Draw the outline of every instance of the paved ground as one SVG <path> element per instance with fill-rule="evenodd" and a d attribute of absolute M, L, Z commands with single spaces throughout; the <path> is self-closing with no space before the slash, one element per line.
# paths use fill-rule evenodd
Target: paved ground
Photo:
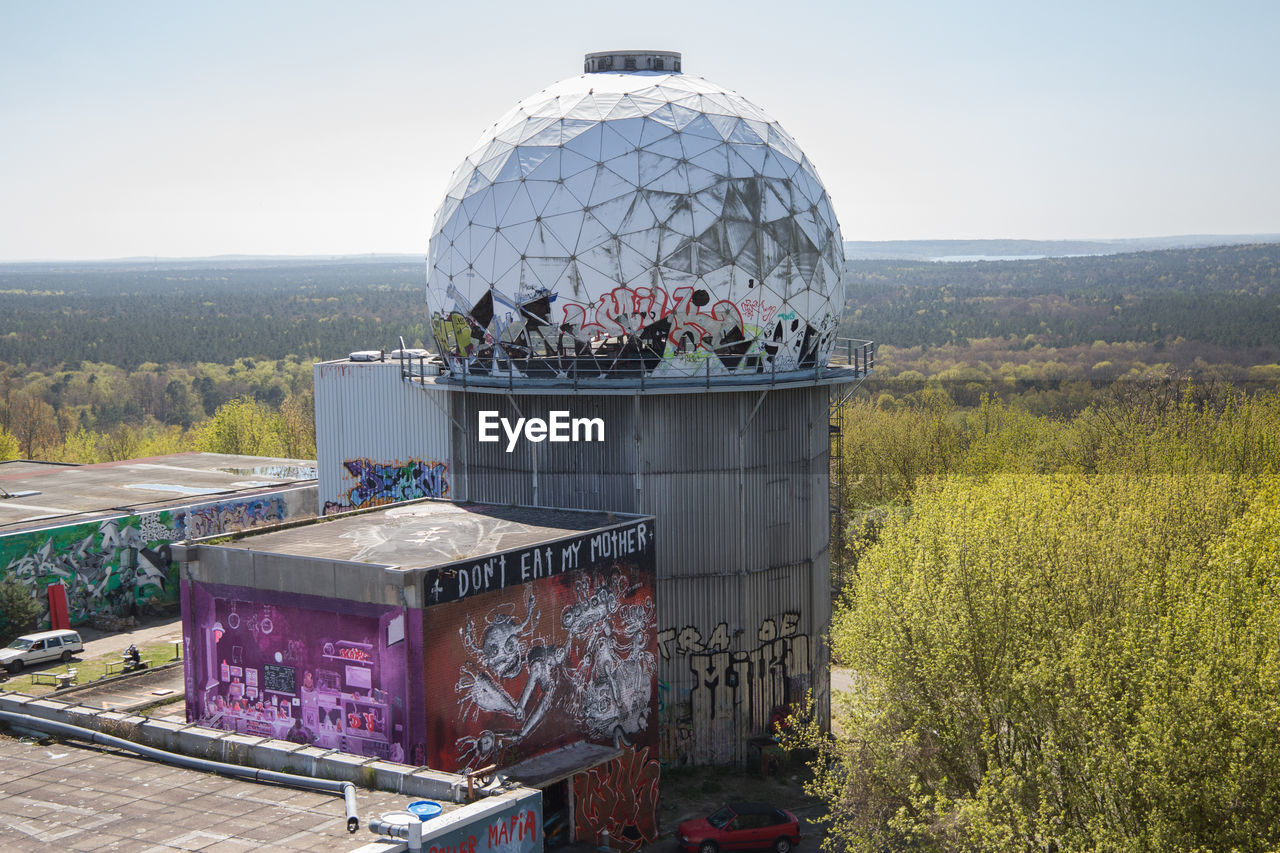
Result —
<path fill-rule="evenodd" d="M 143 645 L 161 641 L 180 642 L 182 638 L 182 627 L 180 617 L 173 615 L 150 620 L 127 632 L 102 632 L 87 626 L 76 628 L 84 643 L 85 650 L 79 657 L 86 659 L 109 655 L 114 659 L 132 644 Z"/>
<path fill-rule="evenodd" d="M 65 743 L 42 746 L 0 735 L 0 851 L 61 851 L 242 851 L 254 849 L 332 851 L 350 851 L 376 838 L 365 828 L 369 817 L 404 808 L 412 798 L 357 789 L 361 827 L 355 835 L 347 834 L 342 797 L 232 779 L 169 766 L 99 747 Z"/>

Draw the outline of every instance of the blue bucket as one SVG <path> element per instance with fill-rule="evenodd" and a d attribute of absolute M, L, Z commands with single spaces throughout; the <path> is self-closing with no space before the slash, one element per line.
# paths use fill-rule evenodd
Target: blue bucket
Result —
<path fill-rule="evenodd" d="M 421 821 L 426 821 L 439 815 L 442 811 L 442 807 L 440 803 L 433 801 L 423 800 L 412 802 L 407 808 L 408 811 L 418 816 Z"/>

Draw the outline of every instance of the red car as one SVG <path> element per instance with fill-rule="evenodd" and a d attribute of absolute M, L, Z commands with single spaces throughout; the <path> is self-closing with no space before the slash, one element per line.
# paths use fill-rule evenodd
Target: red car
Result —
<path fill-rule="evenodd" d="M 684 821 L 678 825 L 676 833 L 677 842 L 681 850 L 690 853 L 714 853 L 744 850 L 771 849 L 777 853 L 791 853 L 792 849 L 801 839 L 798 818 L 790 811 L 763 804 L 735 801 L 724 806 L 708 817 Z"/>

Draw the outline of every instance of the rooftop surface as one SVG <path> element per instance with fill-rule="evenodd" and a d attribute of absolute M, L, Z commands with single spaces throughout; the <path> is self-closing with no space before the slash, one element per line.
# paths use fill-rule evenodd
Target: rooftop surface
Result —
<path fill-rule="evenodd" d="M 377 565 L 411 568 L 441 565 L 481 555 L 521 548 L 629 520 L 632 516 L 605 513 L 425 500 L 370 512 L 356 513 L 276 531 L 250 535 L 218 547 L 296 556 L 371 563 Z"/>
<path fill-rule="evenodd" d="M 246 781 L 164 765 L 108 748 L 56 742 L 47 747 L 0 735 L 0 849 L 7 851 L 92 851 L 115 850 L 145 851 L 350 850 L 375 838 L 366 827 L 369 818 L 404 808 L 415 798 L 378 791 L 356 790 L 361 826 L 355 836 L 347 833 L 342 797 Z"/>
<path fill-rule="evenodd" d="M 72 522 L 85 521 L 142 510 L 152 511 L 265 488 L 315 480 L 315 461 L 206 453 L 182 453 L 143 459 L 73 466 L 25 461 L 0 462 L 0 534 Z"/>

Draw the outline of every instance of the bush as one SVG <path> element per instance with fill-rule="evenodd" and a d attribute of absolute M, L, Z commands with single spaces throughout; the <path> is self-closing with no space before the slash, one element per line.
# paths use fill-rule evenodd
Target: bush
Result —
<path fill-rule="evenodd" d="M 44 608 L 28 588 L 12 575 L 0 581 L 0 644 L 6 645 L 18 636 L 33 631 L 37 626 L 37 622 L 44 612 Z"/>

